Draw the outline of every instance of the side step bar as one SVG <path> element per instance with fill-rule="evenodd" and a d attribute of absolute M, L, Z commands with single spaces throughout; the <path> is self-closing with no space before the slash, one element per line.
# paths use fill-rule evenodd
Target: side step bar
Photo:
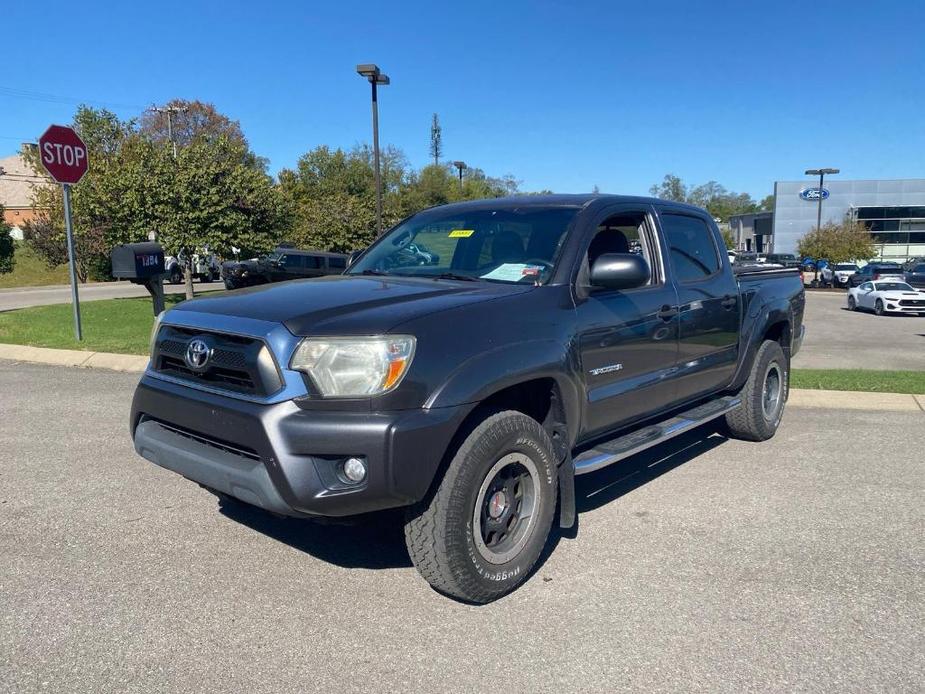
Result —
<path fill-rule="evenodd" d="M 575 475 L 579 475 L 593 472 L 682 434 L 738 408 L 741 403 L 741 398 L 737 396 L 725 396 L 686 411 L 662 422 L 642 428 L 620 437 L 599 444 L 574 458 Z"/>

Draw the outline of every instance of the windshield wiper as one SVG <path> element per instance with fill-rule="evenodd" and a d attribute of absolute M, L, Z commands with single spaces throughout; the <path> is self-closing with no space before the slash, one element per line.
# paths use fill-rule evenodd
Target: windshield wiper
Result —
<path fill-rule="evenodd" d="M 446 279 L 464 281 L 478 281 L 477 278 L 471 276 L 449 272 L 444 272 L 439 274 L 431 276 L 434 280 L 442 279 Z"/>

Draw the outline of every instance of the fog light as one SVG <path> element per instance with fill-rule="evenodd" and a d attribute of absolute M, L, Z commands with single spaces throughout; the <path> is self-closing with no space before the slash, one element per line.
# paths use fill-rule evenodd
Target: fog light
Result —
<path fill-rule="evenodd" d="M 348 480 L 354 483 L 360 483 L 365 479 L 367 471 L 366 462 L 362 459 L 353 457 L 346 460 L 342 466 L 344 477 Z"/>

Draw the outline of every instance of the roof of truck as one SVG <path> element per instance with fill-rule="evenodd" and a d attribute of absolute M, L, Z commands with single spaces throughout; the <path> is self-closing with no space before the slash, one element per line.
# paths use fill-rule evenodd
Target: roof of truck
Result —
<path fill-rule="evenodd" d="M 652 197 L 584 193 L 582 194 L 553 194 L 519 195 L 497 198 L 489 198 L 448 204 L 439 206 L 440 208 L 487 209 L 498 207 L 543 206 L 577 207 L 582 208 L 597 202 L 608 203 L 655 204 L 676 206 L 689 209 L 693 211 L 703 212 L 703 209 L 690 204 Z"/>

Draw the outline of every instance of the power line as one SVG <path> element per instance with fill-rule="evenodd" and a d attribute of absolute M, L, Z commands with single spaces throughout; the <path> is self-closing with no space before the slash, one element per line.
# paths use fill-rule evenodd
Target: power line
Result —
<path fill-rule="evenodd" d="M 48 103 L 53 103 L 69 105 L 92 104 L 117 108 L 128 108 L 141 110 L 145 107 L 134 104 L 130 104 L 115 102 L 108 102 L 90 99 L 67 96 L 3 86 L 0 86 L 0 96 L 30 100 Z"/>

